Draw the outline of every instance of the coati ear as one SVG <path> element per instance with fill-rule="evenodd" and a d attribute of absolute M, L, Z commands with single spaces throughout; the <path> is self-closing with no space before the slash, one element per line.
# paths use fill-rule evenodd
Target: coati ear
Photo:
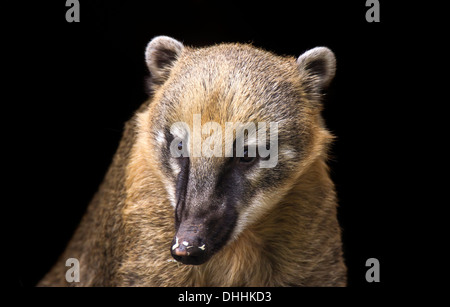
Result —
<path fill-rule="evenodd" d="M 152 85 L 160 85 L 164 83 L 167 79 L 170 73 L 171 68 L 178 58 L 184 48 L 182 43 L 172 38 L 165 36 L 157 36 L 150 41 L 146 48 L 145 57 L 146 63 L 151 74 L 151 79 Z"/>
<path fill-rule="evenodd" d="M 327 88 L 334 77 L 336 69 L 336 60 L 333 52 L 329 49 L 325 47 L 316 47 L 305 52 L 296 60 L 302 77 L 305 83 L 307 91 L 310 91 L 318 93 Z"/>

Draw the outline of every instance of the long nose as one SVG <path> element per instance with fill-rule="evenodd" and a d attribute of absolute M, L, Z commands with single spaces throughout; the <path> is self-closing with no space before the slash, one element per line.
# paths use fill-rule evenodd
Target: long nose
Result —
<path fill-rule="evenodd" d="M 197 226 L 191 226 L 193 225 L 186 226 L 185 223 L 182 223 L 177 233 L 172 242 L 171 253 L 173 258 L 178 261 L 184 264 L 197 265 L 204 263 L 208 258 L 207 246 Z"/>

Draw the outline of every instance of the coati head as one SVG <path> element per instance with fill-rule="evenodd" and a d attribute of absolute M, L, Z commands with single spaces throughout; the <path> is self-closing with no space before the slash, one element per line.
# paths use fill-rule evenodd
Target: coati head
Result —
<path fill-rule="evenodd" d="M 238 238 L 239 234 L 251 224 L 260 219 L 274 207 L 311 163 L 324 154 L 331 136 L 324 127 L 320 114 L 321 107 L 320 96 L 335 75 L 335 59 L 333 53 L 325 47 L 318 47 L 308 51 L 298 58 L 281 57 L 249 45 L 235 44 L 225 44 L 197 49 L 186 47 L 179 41 L 165 36 L 153 38 L 146 50 L 146 62 L 151 74 L 149 85 L 153 96 L 147 110 L 140 115 L 139 128 L 140 138 L 148 148 L 149 162 L 164 184 L 174 211 L 175 235 L 170 245 L 172 257 L 185 264 L 203 264 L 227 243 Z M 227 134 L 227 125 L 231 124 L 241 123 L 246 129 L 237 130 Z M 263 153 L 264 149 L 269 149 L 269 155 Z"/>

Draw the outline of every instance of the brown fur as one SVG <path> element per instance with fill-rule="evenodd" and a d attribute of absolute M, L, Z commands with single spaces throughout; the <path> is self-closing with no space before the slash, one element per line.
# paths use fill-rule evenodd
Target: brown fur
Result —
<path fill-rule="evenodd" d="M 346 286 L 346 269 L 342 256 L 340 230 L 336 216 L 336 198 L 333 184 L 329 177 L 326 161 L 326 152 L 332 138 L 324 126 L 320 113 L 320 95 L 306 80 L 315 78 L 304 71 L 298 72 L 298 65 L 294 58 L 279 57 L 247 45 L 220 45 L 202 49 L 181 48 L 177 45 L 177 61 L 164 68 L 166 74 L 157 74 L 158 81 L 151 84 L 155 93 L 125 126 L 124 134 L 111 166 L 79 227 L 60 260 L 41 282 L 40 286 L 316 286 Z M 191 126 L 193 114 L 202 113 L 202 123 L 214 120 L 223 126 L 226 121 L 254 122 L 274 120 L 271 114 L 282 112 L 285 108 L 303 115 L 296 118 L 287 116 L 279 123 L 280 135 L 291 125 L 302 128 L 288 133 L 301 135 L 304 148 L 300 159 L 292 161 L 284 157 L 280 147 L 280 160 L 285 161 L 287 177 L 281 187 L 258 194 L 253 203 L 240 211 L 239 232 L 206 263 L 198 266 L 184 265 L 173 260 L 170 253 L 171 241 L 175 234 L 174 223 L 174 210 L 170 203 L 168 180 L 159 167 L 158 148 L 155 138 L 157 128 L 163 118 L 169 122 L 185 121 Z M 282 91 L 285 83 L 298 92 L 303 101 L 301 105 L 283 100 L 284 105 L 267 105 L 267 89 L 259 86 L 258 75 L 270 80 L 273 87 Z M 65 259 L 74 257 L 80 260 L 80 283 L 69 284 L 65 280 Z M 194 167 L 206 163 L 200 158 L 191 158 Z M 198 77 L 206 74 L 213 76 L 206 80 Z M 236 65 L 234 58 L 245 57 Z M 283 95 L 275 90 L 271 97 Z M 259 177 L 257 173 L 254 180 L 256 185 Z M 169 100 L 173 105 L 164 105 Z M 199 64 L 206 59 L 209 63 Z M 186 84 L 194 85 L 186 89 Z"/>

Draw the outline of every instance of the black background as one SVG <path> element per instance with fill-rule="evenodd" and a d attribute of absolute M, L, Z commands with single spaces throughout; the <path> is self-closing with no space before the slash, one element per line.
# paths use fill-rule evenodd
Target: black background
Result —
<path fill-rule="evenodd" d="M 18 101 L 9 115 L 24 123 L 9 128 L 20 135 L 14 139 L 15 156 L 20 162 L 13 165 L 12 188 L 8 193 L 14 193 L 18 219 L 14 233 L 15 247 L 12 284 L 21 287 L 33 286 L 50 268 L 66 245 L 103 177 L 120 140 L 123 125 L 146 98 L 145 78 L 148 74 L 144 59 L 145 46 L 156 35 L 169 35 L 181 41 L 186 45 L 203 46 L 223 42 L 250 43 L 276 53 L 297 56 L 314 46 L 326 46 L 334 51 L 337 59 L 337 73 L 326 98 L 324 116 L 328 127 L 337 136 L 330 163 L 339 198 L 339 218 L 343 231 L 344 250 L 348 271 L 349 286 L 375 286 L 392 285 L 399 282 L 401 227 L 397 226 L 399 221 L 398 208 L 401 204 L 399 182 L 402 171 L 398 149 L 402 146 L 403 128 L 397 122 L 399 110 L 404 109 L 393 64 L 400 60 L 394 56 L 408 35 L 398 21 L 399 11 L 386 1 L 381 1 L 381 23 L 367 23 L 365 1 L 342 1 L 242 2 L 187 1 L 156 4 L 152 1 L 81 0 L 81 23 L 67 23 L 65 1 L 23 3 L 10 12 L 18 17 L 9 24 L 9 31 L 20 29 L 19 69 L 14 76 L 20 85 L 15 91 Z M 376 285 L 365 282 L 365 260 L 376 257 L 381 263 L 381 283 Z"/>

